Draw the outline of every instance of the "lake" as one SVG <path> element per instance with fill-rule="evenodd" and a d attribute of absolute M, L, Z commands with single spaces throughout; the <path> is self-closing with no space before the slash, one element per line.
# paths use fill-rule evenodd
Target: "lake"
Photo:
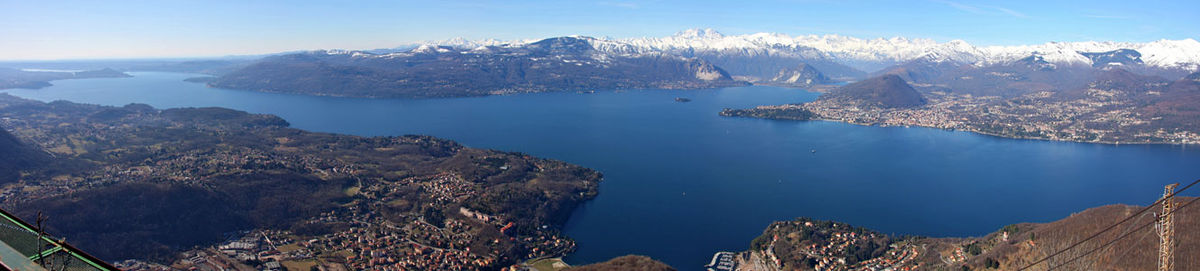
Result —
<path fill-rule="evenodd" d="M 572 264 L 585 264 L 628 254 L 648 255 L 682 270 L 701 270 L 715 251 L 742 251 L 770 222 L 803 216 L 841 221 L 889 233 L 936 236 L 979 236 L 1013 223 L 1053 221 L 1090 207 L 1118 203 L 1146 205 L 1159 197 L 1163 184 L 1200 179 L 1200 146 L 1142 145 L 1105 145 L 1008 139 L 962 132 L 912 127 L 873 127 L 821 121 L 802 122 L 720 117 L 720 109 L 811 101 L 819 94 L 794 89 L 758 86 L 705 90 L 638 90 L 532 94 L 470 98 L 410 100 L 320 97 L 217 89 L 181 80 L 199 75 L 135 71 L 132 78 L 61 80 L 42 90 L 0 90 L 21 97 L 45 101 L 60 100 L 108 105 L 144 103 L 160 108 L 215 106 L 279 115 L 300 129 L 370 136 L 422 134 L 455 140 L 467 146 L 522 152 L 594 168 L 606 174 L 598 197 L 577 209 L 566 226 L 566 234 L 578 241 L 579 250 L 565 260 Z M 676 97 L 688 97 L 692 102 L 675 102 Z"/>

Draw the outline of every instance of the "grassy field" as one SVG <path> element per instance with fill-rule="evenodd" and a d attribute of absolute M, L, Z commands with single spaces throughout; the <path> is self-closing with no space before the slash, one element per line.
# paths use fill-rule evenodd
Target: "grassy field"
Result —
<path fill-rule="evenodd" d="M 361 188 L 362 187 L 357 186 L 353 186 L 348 188 L 347 188 L 343 191 L 346 196 L 353 196 L 358 194 Z"/>
<path fill-rule="evenodd" d="M 280 263 L 288 270 L 293 270 L 304 271 L 311 270 L 311 268 L 317 265 L 316 261 L 312 260 L 306 261 L 284 261 Z"/>
<path fill-rule="evenodd" d="M 279 246 L 278 249 L 279 251 L 284 253 L 293 251 L 297 250 L 301 248 L 298 244 L 292 243 L 293 244 L 282 245 L 284 246 Z"/>
<path fill-rule="evenodd" d="M 564 269 L 570 266 L 561 260 L 561 258 L 549 258 L 543 259 L 535 260 L 525 263 L 533 269 L 537 271 L 556 271 Z"/>

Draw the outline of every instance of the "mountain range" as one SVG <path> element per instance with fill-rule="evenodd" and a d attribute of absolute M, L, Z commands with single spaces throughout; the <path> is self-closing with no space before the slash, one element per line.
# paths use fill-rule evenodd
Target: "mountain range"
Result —
<path fill-rule="evenodd" d="M 408 51 L 382 54 L 359 51 L 319 51 L 268 57 L 246 67 L 221 76 L 209 82 L 211 86 L 227 88 L 316 95 L 385 98 L 424 98 L 473 96 L 569 90 L 586 91 L 601 89 L 642 88 L 662 88 L 681 89 L 735 86 L 747 84 L 732 79 L 729 74 L 711 63 L 698 59 L 660 53 L 634 54 L 605 53 L 598 44 L 604 44 L 600 40 L 584 37 L 557 37 L 520 45 L 480 46 L 475 48 L 423 45 Z"/>
<path fill-rule="evenodd" d="M 1095 66 L 1112 65 L 1143 66 L 1150 69 L 1174 71 L 1182 75 L 1200 68 L 1200 43 L 1193 39 L 1155 41 L 1142 43 L 1122 42 L 1052 42 L 1036 45 L 1002 46 L 975 46 L 959 39 L 940 43 L 930 39 L 913 39 L 901 37 L 866 39 L 836 35 L 813 35 L 793 36 L 776 33 L 759 33 L 739 35 L 724 35 L 712 29 L 689 29 L 667 37 L 657 38 L 595 39 L 597 50 L 612 53 L 665 53 L 704 59 L 714 63 L 736 75 L 753 73 L 730 66 L 716 58 L 762 59 L 767 58 L 777 61 L 781 59 L 796 59 L 801 60 L 834 77 L 858 74 L 863 75 L 895 65 L 919 59 L 980 67 L 1009 63 L 1036 56 L 1056 65 L 1072 65 Z M 511 46 L 530 42 L 526 41 L 503 42 L 495 40 L 472 41 L 461 38 L 438 42 L 428 42 L 424 44 L 466 48 L 504 44 Z M 1123 60 L 1105 56 L 1114 54 L 1137 59 Z M 844 71 L 839 68 L 828 67 L 835 65 L 854 69 Z M 770 65 L 760 61 L 753 65 Z M 773 75 L 776 70 L 763 75 Z"/>
<path fill-rule="evenodd" d="M 864 39 L 834 35 L 791 36 L 773 33 L 725 35 L 711 29 L 690 29 L 662 38 L 601 38 L 574 36 L 512 41 L 456 39 L 365 51 L 325 50 L 274 55 L 227 69 L 207 83 L 214 87 L 316 95 L 391 98 L 460 97 L 535 92 L 633 88 L 660 88 L 683 89 L 723 87 L 754 83 L 809 88 L 818 85 L 856 81 L 887 74 L 897 75 L 922 91 L 944 91 L 965 94 L 1010 97 L 1036 92 L 1077 89 L 1095 80 L 1099 71 L 1121 69 L 1144 75 L 1175 79 L 1200 70 L 1200 43 L 1192 39 L 1145 42 L 1053 42 L 1036 45 L 1008 46 L 976 46 L 961 40 L 939 42 L 928 39 L 891 38 Z"/>

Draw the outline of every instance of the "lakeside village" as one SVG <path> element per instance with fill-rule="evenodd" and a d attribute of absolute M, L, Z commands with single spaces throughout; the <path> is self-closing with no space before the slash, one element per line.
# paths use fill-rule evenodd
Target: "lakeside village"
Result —
<path fill-rule="evenodd" d="M 916 126 L 967 131 L 1004 137 L 1082 142 L 1124 144 L 1159 143 L 1184 144 L 1200 144 L 1200 133 L 1183 130 L 1172 130 L 1148 128 L 1160 119 L 1138 114 L 1131 102 L 1108 98 L 1114 95 L 1101 90 L 1088 90 L 1092 98 L 1067 101 L 1058 101 L 1051 98 L 1052 92 L 1042 92 L 1025 95 L 1017 99 L 1006 100 L 995 96 L 977 96 L 936 92 L 926 95 L 929 103 L 921 107 L 889 109 L 842 103 L 832 100 L 818 100 L 809 103 L 758 107 L 762 109 L 804 109 L 814 113 L 821 119 L 868 125 L 891 126 Z"/>
<path fill-rule="evenodd" d="M 460 207 L 458 217 L 447 216 L 440 227 L 432 224 L 419 215 L 402 214 L 403 223 L 398 223 L 352 205 L 347 212 L 330 211 L 307 222 L 313 224 L 333 224 L 348 225 L 344 230 L 330 234 L 309 237 L 286 231 L 264 230 L 245 231 L 219 245 L 184 252 L 182 259 L 168 265 L 132 260 L 119 262 L 118 266 L 126 270 L 197 270 L 208 271 L 231 270 L 448 270 L 476 270 L 485 267 L 494 267 L 502 259 L 502 238 L 529 244 L 530 248 L 524 259 L 536 259 L 562 256 L 575 249 L 575 242 L 552 232 L 544 231 L 535 236 L 518 236 L 511 231 L 515 224 L 504 219 Z M 472 193 L 457 182 L 466 182 L 452 174 L 444 174 L 422 184 L 430 191 L 435 191 L 435 199 L 447 201 Z M 501 235 L 484 241 L 486 250 L 479 250 L 478 237 L 473 234 L 480 221 L 485 226 L 497 227 Z M 369 186 L 358 192 L 366 195 L 381 195 L 387 190 L 386 186 Z M 527 270 L 523 263 L 500 268 L 506 270 Z"/>
<path fill-rule="evenodd" d="M 119 265 L 127 270 L 277 270 L 438 270 L 519 269 L 522 260 L 559 257 L 575 249 L 575 243 L 550 225 L 520 225 L 519 219 L 468 209 L 466 200 L 482 197 L 482 188 L 453 171 L 441 170 L 436 173 L 393 179 L 361 180 L 343 191 L 349 200 L 324 213 L 289 224 L 299 226 L 226 233 L 226 241 L 215 245 L 195 248 L 163 259 L 121 261 Z M 294 172 L 322 179 L 355 179 L 367 170 L 356 164 L 287 145 L 291 138 L 275 137 L 278 144 L 270 148 L 238 144 L 224 144 L 155 156 L 151 159 L 113 159 L 128 154 L 163 153 L 162 144 L 114 148 L 104 145 L 130 136 L 130 129 L 141 127 L 122 123 L 156 123 L 166 121 L 155 115 L 134 115 L 123 118 L 116 124 L 87 122 L 87 118 L 65 113 L 8 115 L 0 120 L 0 125 L 54 155 L 72 157 L 100 150 L 107 154 L 99 167 L 63 168 L 68 173 L 0 186 L 0 203 L 12 205 L 126 183 L 163 183 L 201 187 L 228 176 L 251 176 L 265 172 Z M 151 129 L 140 140 L 186 145 L 194 142 L 170 137 L 176 135 Z M 201 133 L 225 133 L 224 128 L 209 127 Z M 499 170 L 507 170 L 510 165 L 498 165 Z M 537 164 L 535 169 L 541 172 L 543 165 Z"/>
<path fill-rule="evenodd" d="M 209 271 L 232 270 L 474 270 L 494 265 L 497 259 L 495 254 L 472 251 L 468 237 L 463 234 L 470 230 L 470 226 L 456 220 L 447 219 L 445 227 L 440 228 L 418 220 L 403 226 L 378 218 L 368 221 L 359 220 L 363 217 L 342 217 L 331 212 L 315 220 L 327 222 L 338 220 L 351 222 L 351 226 L 346 230 L 336 233 L 313 237 L 302 237 L 286 231 L 260 230 L 248 231 L 219 245 L 185 252 L 182 258 L 169 266 L 136 260 L 117 262 L 118 267 L 127 270 L 197 270 Z M 574 249 L 574 243 L 570 240 L 549 236 L 520 237 L 536 245 L 526 257 L 531 258 L 542 258 L 560 255 L 549 252 L 563 253 Z M 525 270 L 521 263 L 502 268 L 506 270 Z"/>

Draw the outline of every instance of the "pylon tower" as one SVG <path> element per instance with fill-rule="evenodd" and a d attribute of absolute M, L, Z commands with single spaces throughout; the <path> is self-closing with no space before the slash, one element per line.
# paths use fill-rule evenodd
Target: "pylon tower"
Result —
<path fill-rule="evenodd" d="M 1173 251 L 1174 233 L 1173 216 L 1172 212 L 1175 208 L 1172 195 L 1178 183 L 1165 186 L 1162 202 L 1162 212 L 1159 217 L 1157 228 L 1160 239 L 1160 250 L 1158 262 L 1158 271 L 1169 271 L 1173 270 Z"/>

